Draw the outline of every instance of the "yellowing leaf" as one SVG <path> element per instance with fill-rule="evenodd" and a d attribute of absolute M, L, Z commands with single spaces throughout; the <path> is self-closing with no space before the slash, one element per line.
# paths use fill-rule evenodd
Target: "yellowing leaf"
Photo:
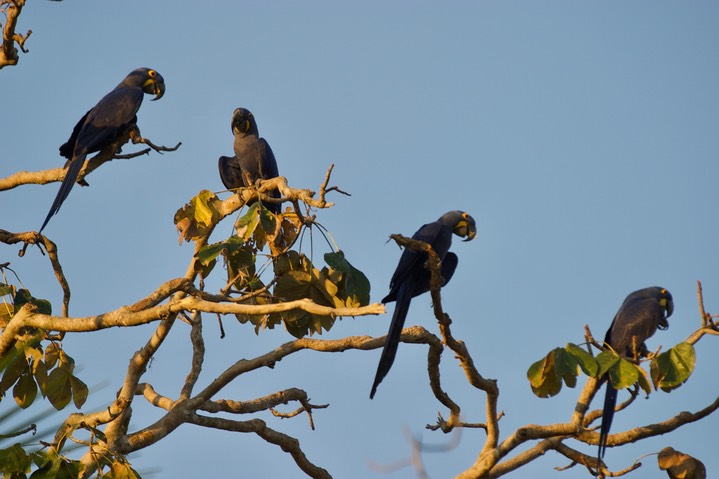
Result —
<path fill-rule="evenodd" d="M 215 194 L 207 190 L 202 190 L 199 194 L 190 200 L 190 202 L 177 211 L 174 218 L 174 222 L 179 233 L 179 242 L 195 240 L 208 234 L 213 225 L 219 220 L 220 214 L 218 208 L 220 201 Z"/>
<path fill-rule="evenodd" d="M 125 462 L 121 462 L 116 460 L 111 464 L 109 473 L 102 477 L 108 479 L 139 479 L 140 477 L 138 473 L 128 464 Z"/>

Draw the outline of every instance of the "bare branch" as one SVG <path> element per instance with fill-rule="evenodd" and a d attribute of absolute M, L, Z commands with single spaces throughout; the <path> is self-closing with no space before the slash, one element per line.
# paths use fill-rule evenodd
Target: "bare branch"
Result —
<path fill-rule="evenodd" d="M 134 154 L 122 155 L 118 153 L 121 149 L 130 139 L 138 134 L 139 130 L 135 124 L 129 128 L 113 142 L 107 146 L 94 156 L 86 161 L 78 176 L 77 182 L 83 184 L 84 178 L 89 175 L 103 164 L 116 159 L 124 159 L 133 158 L 140 155 L 148 153 L 148 149 L 143 150 Z M 33 184 L 42 185 L 54 182 L 61 182 L 64 178 L 66 171 L 64 167 L 31 172 L 25 171 L 21 171 L 4 178 L 0 178 L 0 191 L 9 190 L 19 186 Z M 182 143 L 178 143 L 174 148 L 153 146 L 158 151 L 175 151 Z M 143 143 L 151 144 L 148 139 L 143 139 Z"/>
<path fill-rule="evenodd" d="M 191 343 L 193 347 L 193 351 L 191 369 L 186 379 L 179 397 L 180 400 L 189 398 L 201 372 L 205 354 L 204 340 L 202 334 L 202 317 L 200 311 L 195 311 L 192 318 L 192 324 L 190 334 Z"/>
<path fill-rule="evenodd" d="M 0 4 L 3 6 L 1 10 L 5 15 L 6 19 L 4 27 L 2 29 L 2 44 L 0 44 L 0 69 L 6 66 L 13 66 L 17 64 L 19 60 L 19 55 L 15 45 L 16 43 L 24 54 L 29 51 L 23 47 L 26 41 L 32 33 L 30 29 L 24 36 L 16 33 L 17 21 L 25 4 L 25 0 L 3 0 Z"/>
<path fill-rule="evenodd" d="M 56 244 L 44 235 L 39 235 L 34 232 L 13 233 L 0 229 L 0 242 L 10 245 L 22 242 L 24 246 L 20 253 L 22 257 L 26 248 L 30 245 L 43 245 L 48 254 L 54 273 L 60 285 L 63 292 L 63 308 L 62 313 L 65 318 L 69 313 L 69 303 L 71 294 L 69 285 L 64 275 L 62 267 L 60 263 Z M 40 248 L 41 253 L 43 248 Z"/>
<path fill-rule="evenodd" d="M 296 416 L 304 412 L 307 412 L 309 422 L 311 430 L 315 430 L 313 418 L 312 413 L 313 409 L 324 409 L 329 407 L 329 404 L 319 405 L 315 405 L 311 404 L 305 394 L 304 398 L 301 397 L 296 400 L 301 401 L 302 407 L 288 413 L 283 413 L 278 411 L 273 408 L 270 408 L 270 412 L 276 417 L 283 418 L 291 418 Z"/>
<path fill-rule="evenodd" d="M 311 463 L 301 449 L 299 441 L 292 437 L 269 428 L 264 421 L 258 419 L 254 419 L 247 421 L 235 421 L 226 419 L 210 418 L 194 414 L 188 418 L 188 422 L 202 426 L 215 428 L 229 431 L 244 432 L 253 432 L 268 442 L 280 446 L 282 450 L 289 453 L 295 461 L 299 468 L 309 476 L 318 479 L 331 479 L 331 475 L 326 470 Z"/>
<path fill-rule="evenodd" d="M 191 297 L 186 297 L 178 300 L 172 300 L 168 303 L 134 311 L 129 307 L 124 307 L 99 315 L 80 318 L 74 318 L 70 321 L 58 317 L 39 314 L 33 306 L 28 304 L 22 307 L 9 322 L 0 337 L 0 355 L 4 354 L 13 343 L 15 335 L 24 327 L 32 327 L 63 332 L 83 332 L 96 331 L 113 327 L 137 326 L 171 317 L 181 312 L 197 310 L 207 313 L 261 315 L 298 309 L 317 315 L 354 317 L 359 316 L 384 314 L 385 306 L 379 303 L 357 308 L 335 308 L 316 304 L 307 298 L 283 303 L 259 305 L 229 303 L 221 304 Z"/>
<path fill-rule="evenodd" d="M 0 439 L 7 439 L 15 437 L 26 434 L 26 433 L 31 432 L 35 435 L 37 431 L 37 426 L 34 424 L 30 424 L 30 425 L 17 431 L 5 434 L 0 434 Z"/>
<path fill-rule="evenodd" d="M 153 150 L 159 153 L 175 151 L 180 147 L 182 143 L 178 142 L 174 147 L 168 147 L 154 144 L 151 140 L 142 137 L 138 135 L 133 135 L 131 138 L 133 144 L 145 144 L 149 146 Z"/>

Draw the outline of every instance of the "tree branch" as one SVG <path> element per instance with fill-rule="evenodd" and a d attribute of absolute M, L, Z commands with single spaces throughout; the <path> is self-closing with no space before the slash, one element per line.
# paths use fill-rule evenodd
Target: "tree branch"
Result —
<path fill-rule="evenodd" d="M 385 306 L 379 303 L 357 308 L 335 308 L 316 304 L 307 298 L 288 302 L 262 305 L 227 303 L 222 304 L 191 297 L 186 297 L 134 312 L 130 307 L 124 306 L 112 311 L 94 316 L 67 319 L 54 316 L 39 314 L 33 306 L 28 304 L 24 305 L 8 323 L 0 337 L 0 356 L 4 354 L 13 343 L 15 336 L 24 327 L 34 327 L 49 331 L 72 332 L 90 332 L 115 327 L 126 327 L 142 325 L 174 316 L 179 313 L 195 310 L 208 313 L 258 315 L 262 315 L 299 309 L 316 315 L 352 317 L 385 314 Z"/>
<path fill-rule="evenodd" d="M 202 334 L 202 317 L 200 311 L 196 311 L 192 318 L 192 322 L 190 334 L 190 338 L 193 349 L 193 352 L 190 372 L 187 377 L 179 397 L 180 400 L 189 398 L 201 372 L 204 359 L 205 351 L 204 340 Z"/>
<path fill-rule="evenodd" d="M 451 332 L 451 319 L 442 309 L 440 289 L 442 285 L 441 264 L 439 257 L 429 244 L 396 234 L 390 236 L 398 245 L 428 254 L 428 266 L 431 272 L 430 289 L 435 316 L 438 321 L 443 341 L 455 354 L 470 384 L 487 393 L 487 422 L 485 426 L 488 434 L 487 447 L 493 447 L 496 443 L 498 435 L 498 416 L 497 405 L 499 390 L 495 380 L 483 378 L 475 366 L 473 360 L 464 342 L 455 339 Z M 450 410 L 449 420 L 438 423 L 439 428 L 446 433 L 461 424 L 460 417 L 460 408 L 440 387 L 439 365 L 442 348 L 441 344 L 430 348 L 428 355 L 428 367 L 431 388 L 438 400 Z"/>
<path fill-rule="evenodd" d="M 6 66 L 13 66 L 17 64 L 19 60 L 19 54 L 15 46 L 16 42 L 23 54 L 29 52 L 23 47 L 26 41 L 32 33 L 30 29 L 24 36 L 16 33 L 17 21 L 25 4 L 25 0 L 2 0 L 0 3 L 0 11 L 5 14 L 5 24 L 2 28 L 2 42 L 0 45 L 0 69 Z"/>
<path fill-rule="evenodd" d="M 26 249 L 30 245 L 35 244 L 44 246 L 50 260 L 53 271 L 60 285 L 63 292 L 63 306 L 62 313 L 65 318 L 69 313 L 69 303 L 71 294 L 69 285 L 64 275 L 62 267 L 60 263 L 56 244 L 44 235 L 39 235 L 34 232 L 13 233 L 0 229 L 0 242 L 10 245 L 22 242 L 24 246 L 18 255 L 23 256 Z M 41 253 L 43 248 L 40 248 Z"/>
<path fill-rule="evenodd" d="M 133 137 L 139 135 L 139 130 L 136 125 L 130 127 L 112 143 L 104 148 L 93 157 L 86 161 L 77 178 L 77 182 L 82 182 L 86 176 L 90 175 L 95 170 L 105 163 L 117 159 L 124 159 L 133 158 L 139 155 L 149 153 L 149 148 L 133 154 L 127 155 L 121 155 L 118 153 L 125 144 Z M 9 190 L 20 186 L 32 184 L 42 185 L 54 182 L 61 182 L 64 178 L 66 171 L 66 167 L 60 167 L 46 170 L 34 171 L 21 171 L 4 178 L 0 178 L 0 191 Z M 182 143 L 178 143 L 175 147 L 157 147 L 153 145 L 157 151 L 175 151 Z M 149 140 L 143 139 L 143 142 L 150 144 Z"/>
<path fill-rule="evenodd" d="M 299 441 L 292 437 L 269 428 L 264 421 L 258 419 L 254 419 L 247 421 L 235 421 L 226 419 L 210 418 L 194 414 L 188 418 L 188 422 L 195 424 L 229 431 L 244 432 L 253 432 L 266 441 L 273 444 L 280 446 L 282 450 L 290 454 L 299 468 L 309 476 L 316 479 L 331 479 L 331 475 L 326 470 L 311 463 L 301 449 Z"/>

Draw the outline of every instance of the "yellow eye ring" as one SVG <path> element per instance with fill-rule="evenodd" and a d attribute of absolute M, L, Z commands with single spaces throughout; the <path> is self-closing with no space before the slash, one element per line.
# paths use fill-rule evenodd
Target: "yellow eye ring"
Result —
<path fill-rule="evenodd" d="M 148 74 L 151 78 L 156 76 L 156 74 L 157 74 L 155 70 L 149 70 Z"/>

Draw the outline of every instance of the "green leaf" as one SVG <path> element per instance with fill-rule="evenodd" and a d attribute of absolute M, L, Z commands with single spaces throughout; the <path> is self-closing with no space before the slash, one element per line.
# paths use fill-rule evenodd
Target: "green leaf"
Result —
<path fill-rule="evenodd" d="M 542 359 L 531 365 L 527 373 L 533 393 L 540 398 L 545 398 L 555 396 L 561 391 L 562 383 L 555 367 L 555 354 L 558 348 L 549 353 Z"/>
<path fill-rule="evenodd" d="M 262 229 L 268 234 L 274 233 L 276 226 L 277 218 L 271 211 L 266 208 L 262 207 L 260 215 L 260 220 Z"/>
<path fill-rule="evenodd" d="M 56 364 L 59 358 L 61 348 L 56 342 L 51 342 L 45 349 L 45 363 L 48 370 L 53 368 Z"/>
<path fill-rule="evenodd" d="M 33 365 L 43 360 L 44 356 L 43 352 L 41 347 L 32 347 L 28 346 L 30 347 L 25 348 L 25 357 L 29 364 Z"/>
<path fill-rule="evenodd" d="M 33 464 L 37 467 L 43 467 L 50 460 L 47 453 L 42 451 L 32 451 L 29 455 Z"/>
<path fill-rule="evenodd" d="M 44 361 L 38 361 L 35 365 L 34 363 L 33 373 L 37 384 L 43 397 L 47 397 L 46 388 L 47 381 L 48 375 L 48 369 Z"/>
<path fill-rule="evenodd" d="M 341 250 L 336 252 L 327 253 L 324 255 L 324 259 L 328 266 L 339 271 L 343 273 L 350 273 L 350 266 L 349 262 L 345 258 L 344 254 Z"/>
<path fill-rule="evenodd" d="M 226 247 L 225 242 L 216 243 L 207 245 L 200 249 L 197 253 L 197 257 L 199 261 L 202 265 L 207 266 L 211 262 L 215 260 Z"/>
<path fill-rule="evenodd" d="M 665 352 L 660 354 L 653 358 L 650 367 L 652 380 L 654 384 L 655 388 L 668 392 L 679 387 L 688 380 L 694 370 L 696 358 L 695 349 L 690 343 L 682 342 Z"/>
<path fill-rule="evenodd" d="M 232 242 L 240 245 L 234 244 L 226 249 L 224 253 L 227 270 L 228 281 L 233 281 L 234 286 L 240 291 L 248 287 L 252 289 L 251 283 L 256 279 L 255 253 L 251 245 L 243 243 L 238 237 L 234 236 L 235 240 Z"/>
<path fill-rule="evenodd" d="M 68 369 L 69 373 L 73 371 L 75 366 L 75 362 L 73 358 L 67 354 L 66 354 L 64 350 L 60 349 L 59 354 L 59 358 L 58 367 L 64 368 Z"/>
<path fill-rule="evenodd" d="M 15 384 L 24 372 L 30 368 L 24 356 L 14 347 L 9 354 L 15 357 L 5 370 L 2 378 L 0 381 L 0 394 L 2 394 Z"/>
<path fill-rule="evenodd" d="M 555 354 L 555 366 L 557 375 L 565 382 L 568 387 L 573 388 L 576 386 L 577 378 L 579 371 L 579 367 L 575 358 L 564 349 L 558 348 L 554 350 Z"/>
<path fill-rule="evenodd" d="M 235 225 L 237 235 L 245 241 L 249 240 L 255 231 L 260 222 L 259 208 L 258 203 L 253 203 L 246 214 L 238 219 Z"/>
<path fill-rule="evenodd" d="M 111 465 L 109 473 L 104 476 L 104 478 L 111 479 L 140 479 L 140 476 L 128 463 L 119 461 L 114 461 Z"/>
<path fill-rule="evenodd" d="M 317 269 L 307 257 L 294 251 L 289 251 L 276 257 L 273 264 L 276 277 L 276 283 L 273 290 L 273 296 L 284 301 L 289 301 L 301 299 L 310 299 L 316 304 L 333 307 L 341 307 L 345 305 L 345 299 L 346 291 L 341 289 L 345 284 L 335 284 L 336 274 L 326 268 L 321 271 Z M 241 321 L 249 320 L 256 325 L 256 332 L 261 327 L 272 327 L 280 321 L 284 322 L 286 328 L 294 337 L 303 337 L 309 334 L 319 334 L 330 329 L 337 318 L 330 316 L 310 314 L 303 311 L 296 310 L 280 313 L 275 313 L 263 318 L 254 318 L 237 317 Z M 351 271 L 351 267 L 348 263 L 347 269 Z"/>
<path fill-rule="evenodd" d="M 71 384 L 70 382 L 71 372 L 66 368 L 58 367 L 49 374 L 46 385 L 47 398 L 56 410 L 60 410 L 67 406 L 71 400 L 72 394 Z"/>
<path fill-rule="evenodd" d="M 295 258 L 291 255 L 282 255 L 275 266 L 276 274 L 279 269 L 280 272 L 277 283 L 273 292 L 275 296 L 287 301 L 299 299 L 308 298 L 319 304 L 330 306 L 335 306 L 342 301 L 336 298 L 338 287 L 330 281 L 323 272 L 319 271 L 305 255 L 299 255 Z M 288 259 L 289 265 L 282 265 Z M 281 269 L 287 267 L 286 272 Z"/>
<path fill-rule="evenodd" d="M 4 328 L 10 320 L 14 315 L 14 309 L 13 305 L 7 302 L 3 301 L 4 302 L 0 302 L 0 328 Z"/>
<path fill-rule="evenodd" d="M 592 377 L 598 377 L 599 365 L 596 359 L 588 352 L 582 348 L 572 343 L 568 343 L 565 347 L 566 351 L 571 354 L 579 366 L 586 375 Z"/>
<path fill-rule="evenodd" d="M 79 475 L 81 469 L 81 465 L 79 461 L 72 461 L 60 456 L 55 455 L 50 460 L 37 470 L 30 476 L 30 479 L 76 479 Z"/>
<path fill-rule="evenodd" d="M 370 283 L 365 274 L 353 266 L 345 257 L 342 251 L 324 254 L 324 258 L 330 269 L 327 274 L 331 281 L 338 286 L 339 290 L 338 295 L 344 302 L 344 306 L 352 308 L 364 306 L 370 303 Z M 335 272 L 341 273 L 338 276 Z"/>
<path fill-rule="evenodd" d="M 598 376 L 600 377 L 604 375 L 607 371 L 619 361 L 620 357 L 615 353 L 611 351 L 602 351 L 595 358 L 597 362 L 599 367 Z"/>
<path fill-rule="evenodd" d="M 27 289 L 21 289 L 17 291 L 14 300 L 14 308 L 17 312 L 24 304 L 31 303 L 37 307 L 38 313 L 48 315 L 52 315 L 52 307 L 49 301 L 42 299 L 34 298 Z"/>
<path fill-rule="evenodd" d="M 60 464 L 59 470 L 59 474 L 57 475 L 57 479 L 77 479 L 79 476 L 82 468 L 82 464 L 78 461 L 68 460 L 70 459 L 64 459 Z"/>
<path fill-rule="evenodd" d="M 30 458 L 20 444 L 17 443 L 6 449 L 0 449 L 0 472 L 4 473 L 3 478 L 8 477 L 24 477 L 25 473 L 29 472 L 31 464 Z M 12 476 L 8 474 L 18 473 L 23 475 L 21 476 Z"/>
<path fill-rule="evenodd" d="M 25 409 L 33 403 L 37 394 L 37 386 L 33 376 L 27 371 L 21 375 L 13 390 L 13 396 L 19 407 Z"/>
<path fill-rule="evenodd" d="M 275 276 L 280 276 L 286 272 L 301 269 L 302 267 L 302 255 L 293 250 L 291 250 L 278 256 L 273 264 Z"/>
<path fill-rule="evenodd" d="M 620 358 L 608 371 L 610 381 L 616 389 L 625 389 L 635 384 L 639 379 L 639 375 L 638 366 L 623 358 Z"/>
<path fill-rule="evenodd" d="M 15 290 L 14 286 L 3 283 L 0 283 L 0 296 L 10 295 L 11 297 Z"/>
<path fill-rule="evenodd" d="M 70 378 L 70 383 L 72 392 L 73 402 L 76 408 L 80 409 L 86 401 L 89 393 L 89 390 L 86 384 L 74 375 L 73 374 Z"/>
<path fill-rule="evenodd" d="M 311 334 L 317 329 L 313 327 L 312 320 L 312 315 L 304 311 L 298 311 L 300 310 L 291 312 L 291 314 L 283 314 L 282 317 L 286 330 L 293 336 L 299 339 Z"/>

